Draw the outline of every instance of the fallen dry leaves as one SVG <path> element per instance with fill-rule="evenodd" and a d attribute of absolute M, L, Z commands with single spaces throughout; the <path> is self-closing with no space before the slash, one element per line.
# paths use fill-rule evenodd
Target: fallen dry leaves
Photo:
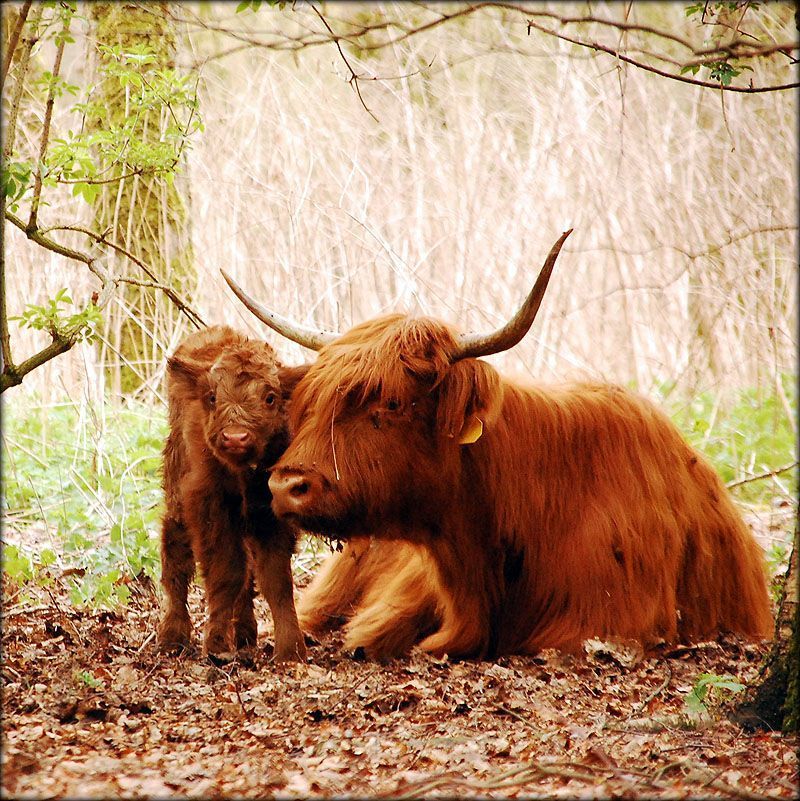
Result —
<path fill-rule="evenodd" d="M 128 608 L 115 612 L 75 610 L 58 582 L 40 597 L 14 603 L 14 588 L 6 585 L 3 635 L 3 694 L 2 791 L 4 797 L 336 797 L 637 798 L 797 798 L 796 740 L 776 733 L 747 733 L 720 715 L 690 728 L 683 714 L 683 699 L 701 673 L 732 674 L 745 683 L 755 677 L 765 648 L 728 640 L 646 656 L 629 644 L 588 643 L 581 659 L 547 651 L 536 657 L 503 658 L 494 663 L 438 660 L 419 653 L 386 665 L 355 660 L 342 653 L 335 635 L 310 648 L 309 664 L 276 666 L 269 662 L 270 625 L 266 605 L 257 601 L 263 629 L 254 665 L 213 666 L 197 653 L 171 657 L 157 652 L 153 635 L 158 615 L 156 595 L 150 587 L 137 588 Z M 199 589 L 190 599 L 198 632 L 201 621 Z"/>

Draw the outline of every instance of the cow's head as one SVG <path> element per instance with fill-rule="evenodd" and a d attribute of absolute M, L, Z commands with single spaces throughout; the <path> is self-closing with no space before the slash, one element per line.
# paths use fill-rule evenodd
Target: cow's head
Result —
<path fill-rule="evenodd" d="M 181 355 L 172 356 L 167 362 L 168 376 L 173 389 L 196 403 L 183 409 L 196 415 L 206 445 L 216 459 L 232 469 L 274 461 L 288 441 L 285 410 L 287 397 L 297 378 L 291 368 L 283 368 L 277 361 L 273 350 L 267 343 L 246 339 L 241 344 L 228 345 L 215 356 L 212 362 Z"/>
<path fill-rule="evenodd" d="M 531 326 L 568 230 L 553 247 L 531 293 L 515 316 L 503 327 L 488 335 L 459 335 L 447 325 L 432 319 L 390 315 L 358 325 L 342 336 L 303 329 L 274 314 L 250 298 L 226 274 L 225 278 L 238 297 L 263 321 L 292 340 L 319 351 L 316 361 L 296 386 L 288 415 L 292 442 L 273 469 L 270 483 L 275 513 L 310 531 L 343 538 L 394 526 L 434 529 L 445 504 L 456 502 L 452 493 L 464 464 L 460 449 L 481 446 L 480 437 L 495 423 L 502 401 L 502 383 L 493 367 L 475 358 L 508 349 L 520 340 Z"/>

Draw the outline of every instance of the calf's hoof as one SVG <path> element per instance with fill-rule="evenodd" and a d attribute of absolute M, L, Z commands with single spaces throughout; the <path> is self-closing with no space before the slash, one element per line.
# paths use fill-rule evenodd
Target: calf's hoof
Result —
<path fill-rule="evenodd" d="M 244 650 L 252 648 L 257 644 L 257 629 L 246 627 L 237 628 L 235 634 L 235 645 L 237 650 Z"/>
<path fill-rule="evenodd" d="M 306 647 L 304 641 L 301 639 L 291 644 L 287 645 L 276 646 L 273 654 L 272 661 L 277 662 L 305 662 L 307 655 Z"/>
<path fill-rule="evenodd" d="M 226 665 L 232 662 L 237 658 L 237 653 L 230 651 L 211 652 L 207 651 L 206 655 L 209 661 L 216 666 L 221 666 Z"/>
<path fill-rule="evenodd" d="M 179 652 L 191 648 L 191 628 L 189 623 L 184 621 L 176 621 L 164 620 L 159 627 L 157 637 L 157 642 L 159 650 L 166 652 Z"/>

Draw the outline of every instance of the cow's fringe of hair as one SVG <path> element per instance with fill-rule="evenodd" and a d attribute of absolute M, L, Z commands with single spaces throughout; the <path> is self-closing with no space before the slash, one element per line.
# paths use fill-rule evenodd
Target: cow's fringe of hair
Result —
<path fill-rule="evenodd" d="M 413 398 L 415 387 L 408 376 L 415 376 L 435 385 L 450 367 L 449 355 L 456 348 L 452 330 L 428 318 L 408 319 L 404 315 L 394 314 L 363 324 L 327 347 L 320 357 L 326 364 L 324 372 L 318 371 L 298 388 L 303 395 L 314 395 L 317 409 L 334 409 L 338 395 L 354 395 L 359 403 L 370 397 L 390 398 L 405 402 Z M 330 381 L 330 376 L 336 376 L 336 382 Z"/>

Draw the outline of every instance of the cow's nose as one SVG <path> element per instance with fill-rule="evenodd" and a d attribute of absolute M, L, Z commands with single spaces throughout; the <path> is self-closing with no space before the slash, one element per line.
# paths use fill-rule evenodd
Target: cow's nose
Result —
<path fill-rule="evenodd" d="M 246 447 L 252 440 L 252 435 L 248 430 L 241 428 L 227 428 L 222 431 L 221 437 L 222 447 L 236 449 Z"/>
<path fill-rule="evenodd" d="M 287 473 L 274 472 L 269 479 L 269 487 L 273 497 L 272 506 L 274 513 L 278 516 L 290 514 L 301 514 L 312 508 L 322 494 L 323 485 L 322 478 L 313 474 L 297 473 Z"/>

